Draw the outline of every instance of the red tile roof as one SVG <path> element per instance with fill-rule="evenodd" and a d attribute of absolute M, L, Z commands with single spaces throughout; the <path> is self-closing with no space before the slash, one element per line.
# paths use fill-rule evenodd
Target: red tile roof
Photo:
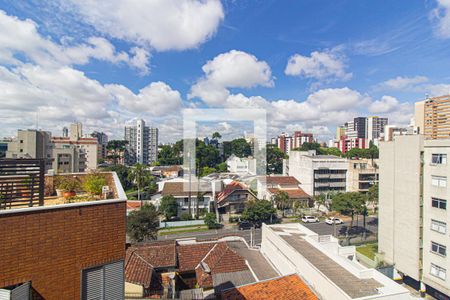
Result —
<path fill-rule="evenodd" d="M 318 300 L 318 298 L 305 283 L 298 276 L 294 274 L 266 281 L 263 281 L 227 290 L 222 293 L 222 300 L 258 300 L 262 299 L 267 300 L 289 300 L 293 299 L 306 300 Z"/>
<path fill-rule="evenodd" d="M 218 273 L 226 273 L 242 271 L 248 270 L 248 267 L 246 263 L 244 258 L 235 252 L 224 242 L 220 242 L 215 245 L 212 249 L 205 257 L 202 261 L 205 265 L 206 264 L 211 271 L 211 274 Z"/>
<path fill-rule="evenodd" d="M 299 185 L 300 183 L 295 177 L 291 176 L 266 176 L 266 184 L 269 185 L 269 184 L 274 185 L 272 184 L 279 185 Z"/>
<path fill-rule="evenodd" d="M 304 190 L 299 187 L 300 188 L 292 189 L 284 189 L 272 188 L 268 188 L 268 190 L 271 194 L 275 195 L 276 194 L 280 191 L 286 192 L 288 195 L 290 199 L 294 199 L 311 198 L 311 196 L 304 191 Z"/>
<path fill-rule="evenodd" d="M 162 196 L 168 195 L 177 196 L 183 196 L 188 197 L 189 193 L 188 188 L 188 186 L 184 187 L 185 182 L 165 182 L 163 188 L 161 192 Z M 198 195 L 197 194 L 197 183 L 195 182 L 196 183 L 192 183 L 192 190 L 191 194 L 194 196 Z M 205 184 L 201 184 L 202 191 L 210 191 L 211 189 L 211 185 L 209 184 Z"/>
<path fill-rule="evenodd" d="M 219 242 L 209 252 L 200 263 L 196 269 L 197 281 L 199 285 L 203 287 L 212 286 L 212 275 L 220 273 L 228 273 L 249 270 L 249 269 L 244 258 L 242 257 L 229 247 L 226 242 Z"/>
<path fill-rule="evenodd" d="M 207 243 L 202 243 L 186 245 L 179 245 L 177 248 L 178 254 L 179 272 L 189 271 L 193 271 L 197 267 L 200 262 L 209 252 L 217 243 L 213 243 L 209 242 Z"/>
<path fill-rule="evenodd" d="M 244 190 L 249 192 L 250 193 L 256 198 L 256 196 L 249 190 L 247 186 L 241 183 L 236 181 L 232 181 L 232 182 L 225 186 L 224 190 L 217 194 L 217 202 L 219 203 L 224 200 L 235 191 L 240 190 Z"/>
<path fill-rule="evenodd" d="M 176 267 L 177 263 L 176 250 L 176 241 L 165 241 L 163 242 L 155 242 L 143 245 L 139 245 L 131 247 L 127 249 L 127 253 L 130 251 L 135 252 L 155 268 Z"/>
<path fill-rule="evenodd" d="M 136 209 L 141 207 L 141 201 L 132 201 L 128 200 L 126 203 L 127 207 L 127 209 Z"/>
<path fill-rule="evenodd" d="M 153 266 L 150 264 L 138 254 L 134 251 L 127 254 L 125 264 L 125 281 L 127 282 L 144 286 L 145 288 L 149 288 L 151 283 L 153 271 Z"/>

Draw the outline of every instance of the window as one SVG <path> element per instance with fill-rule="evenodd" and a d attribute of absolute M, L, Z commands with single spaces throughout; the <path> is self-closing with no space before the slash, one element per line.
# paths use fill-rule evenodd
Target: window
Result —
<path fill-rule="evenodd" d="M 447 162 L 447 155 L 445 154 L 432 154 L 432 164 L 446 164 Z"/>
<path fill-rule="evenodd" d="M 124 266 L 123 261 L 113 263 L 89 269 L 83 270 L 82 275 L 82 300 L 95 300 L 118 299 L 124 299 Z"/>
<path fill-rule="evenodd" d="M 443 209 L 446 209 L 446 205 L 447 201 L 443 199 L 436 198 L 432 198 L 432 207 Z"/>
<path fill-rule="evenodd" d="M 436 254 L 443 255 L 441 256 L 446 256 L 446 246 L 439 244 L 435 242 L 431 242 L 431 251 Z"/>
<path fill-rule="evenodd" d="M 446 223 L 431 219 L 431 230 L 444 234 L 446 233 Z"/>
<path fill-rule="evenodd" d="M 432 185 L 438 187 L 446 187 L 447 182 L 447 178 L 446 177 L 438 176 L 432 176 Z"/>
<path fill-rule="evenodd" d="M 440 278 L 444 280 L 446 279 L 446 269 L 440 267 L 434 264 L 431 264 L 430 273 L 432 275 Z"/>

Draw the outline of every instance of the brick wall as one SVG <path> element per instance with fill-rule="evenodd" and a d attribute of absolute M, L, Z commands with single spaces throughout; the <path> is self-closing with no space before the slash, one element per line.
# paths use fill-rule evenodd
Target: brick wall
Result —
<path fill-rule="evenodd" d="M 125 255 L 126 202 L 119 203 L 112 203 L 73 207 L 69 208 L 62 205 L 55 209 L 32 211 L 26 209 L 10 214 L 0 214 L 0 226 L 2 233 L 0 239 L 0 287 L 3 287 L 31 280 L 33 289 L 43 298 L 47 300 L 56 299 L 80 299 L 81 287 L 81 270 L 94 266 L 124 259 Z"/>

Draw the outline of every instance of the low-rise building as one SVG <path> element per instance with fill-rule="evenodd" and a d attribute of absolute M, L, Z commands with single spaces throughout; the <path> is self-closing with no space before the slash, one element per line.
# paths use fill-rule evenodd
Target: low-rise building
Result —
<path fill-rule="evenodd" d="M 371 299 L 408 300 L 412 299 L 408 290 L 375 269 L 368 269 L 356 261 L 356 250 L 354 246 L 341 247 L 337 239 L 330 235 L 320 236 L 299 223 L 290 223 L 292 224 L 263 225 L 261 251 L 281 275 L 289 275 L 296 272 L 302 279 L 317 295 L 319 299 L 330 300 Z"/>
<path fill-rule="evenodd" d="M 346 191 L 346 179 L 348 167 L 347 159 L 331 155 L 316 155 L 315 151 L 291 151 L 291 154 L 289 158 L 286 162 L 285 170 L 289 176 L 295 177 L 301 184 L 301 188 L 308 194 L 314 196 L 324 193 L 335 192 L 342 192 Z"/>
<path fill-rule="evenodd" d="M 257 200 L 257 196 L 244 184 L 236 181 L 231 181 L 227 180 L 224 186 L 222 191 L 217 194 L 216 201 L 218 207 L 219 213 L 229 213 L 227 214 L 236 213 L 242 213 L 245 208 L 247 202 Z"/>
<path fill-rule="evenodd" d="M 257 160 L 252 157 L 242 158 L 238 157 L 233 154 L 226 161 L 227 166 L 229 172 L 239 174 L 248 174 L 255 175 L 256 173 L 256 161 Z"/>
<path fill-rule="evenodd" d="M 270 176 L 266 176 L 262 178 L 258 178 L 257 185 L 258 199 L 262 199 L 266 200 L 273 201 L 274 197 L 280 192 L 285 192 L 289 197 L 290 201 L 300 201 L 304 207 L 313 207 L 313 202 L 312 197 L 303 190 L 300 186 L 300 182 L 293 176 L 272 175 Z"/>
<path fill-rule="evenodd" d="M 377 160 L 365 159 L 348 159 L 347 186 L 347 192 L 362 192 L 364 193 L 368 191 L 370 187 L 377 183 L 379 178 Z"/>

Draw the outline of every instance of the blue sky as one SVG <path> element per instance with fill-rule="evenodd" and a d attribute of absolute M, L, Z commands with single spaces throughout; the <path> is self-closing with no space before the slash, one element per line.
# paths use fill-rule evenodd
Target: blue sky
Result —
<path fill-rule="evenodd" d="M 88 0 L 12 1 L 0 0 L 0 119 L 3 127 L 0 136 L 13 136 L 18 128 L 35 128 L 37 119 L 41 128 L 59 134 L 62 127 L 72 121 L 83 121 L 86 131 L 103 130 L 113 137 L 121 139 L 125 122 L 136 117 L 144 118 L 147 122 L 160 128 L 161 141 L 174 141 L 182 136 L 182 108 L 262 108 L 268 111 L 268 137 L 286 131 L 302 130 L 314 132 L 322 141 L 331 138 L 336 126 L 357 115 L 381 115 L 390 117 L 390 123 L 408 125 L 413 112 L 413 103 L 429 95 L 450 93 L 450 0 L 342 1 L 296 0 L 276 1 L 154 0 L 150 1 L 114 0 L 103 2 Z M 227 136 L 241 135 L 244 129 L 219 119 L 216 125 L 199 128 L 200 134 L 207 134 L 214 130 L 222 131 Z"/>

